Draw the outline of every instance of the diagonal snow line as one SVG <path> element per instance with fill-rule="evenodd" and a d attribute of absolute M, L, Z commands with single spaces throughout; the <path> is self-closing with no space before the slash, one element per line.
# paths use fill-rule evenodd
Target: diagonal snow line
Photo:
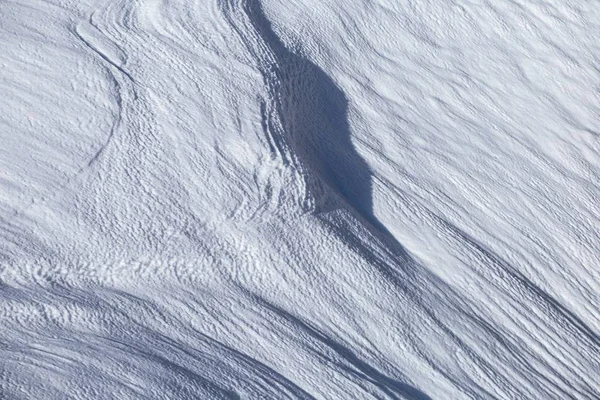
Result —
<path fill-rule="evenodd" d="M 117 70 L 130 80 L 131 83 L 135 84 L 136 82 L 132 76 L 121 66 L 117 62 L 112 59 L 108 53 L 101 50 L 99 46 L 97 46 L 92 43 L 93 39 L 81 31 L 81 25 L 77 24 L 73 30 L 73 31 L 82 42 L 91 50 L 111 66 Z"/>

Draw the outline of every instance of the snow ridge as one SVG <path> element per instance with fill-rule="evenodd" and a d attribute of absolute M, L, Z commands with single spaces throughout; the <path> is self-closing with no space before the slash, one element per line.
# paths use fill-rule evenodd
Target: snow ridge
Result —
<path fill-rule="evenodd" d="M 599 198 L 597 58 L 598 12 L 591 2 L 525 1 L 365 1 L 343 4 L 335 0 L 150 0 L 48 1 L 5 1 L 0 7 L 0 92 L 0 226 L 0 398 L 5 399 L 528 399 L 599 399 L 600 342 L 598 308 Z"/>

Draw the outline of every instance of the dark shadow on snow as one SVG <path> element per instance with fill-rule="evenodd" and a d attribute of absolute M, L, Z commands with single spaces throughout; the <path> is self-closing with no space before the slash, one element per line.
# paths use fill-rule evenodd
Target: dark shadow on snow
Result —
<path fill-rule="evenodd" d="M 283 154 L 284 161 L 286 152 L 291 154 L 290 158 L 296 159 L 306 179 L 309 195 L 315 203 L 314 211 L 318 214 L 346 207 L 361 221 L 366 229 L 384 243 L 387 248 L 407 266 L 411 257 L 405 249 L 374 215 L 372 193 L 372 173 L 368 164 L 357 151 L 351 139 L 351 132 L 348 120 L 348 100 L 345 94 L 323 70 L 305 57 L 288 49 L 275 33 L 265 15 L 259 0 L 230 0 L 222 5 L 226 17 L 245 43 L 250 52 L 257 60 L 270 97 L 263 107 L 263 127 L 274 151 Z M 245 14 L 257 36 L 247 34 L 236 18 L 243 18 Z M 348 229 L 331 227 L 346 238 Z M 395 275 L 396 271 L 384 271 L 389 275 Z M 327 215 L 324 222 L 329 223 Z"/>
<path fill-rule="evenodd" d="M 341 198 L 356 211 L 372 223 L 382 228 L 373 215 L 371 172 L 368 165 L 357 152 L 351 140 L 351 134 L 348 122 L 348 101 L 344 93 L 323 70 L 304 57 L 287 49 L 272 29 L 270 23 L 264 14 L 259 0 L 249 0 L 239 3 L 268 51 L 260 53 L 260 45 L 246 38 L 248 47 L 258 60 L 271 98 L 263 111 L 264 126 L 275 147 L 279 147 L 295 156 L 309 182 L 308 189 L 316 204 L 316 213 L 336 208 L 336 197 Z M 338 196 L 331 196 L 331 190 Z"/>
<path fill-rule="evenodd" d="M 323 70 L 306 58 L 289 50 L 274 32 L 269 21 L 264 14 L 259 0 L 230 0 L 222 3 L 224 14 L 257 61 L 269 95 L 262 107 L 263 128 L 274 152 L 279 154 L 284 161 L 300 169 L 306 180 L 308 192 L 314 203 L 314 210 L 317 214 L 344 207 L 349 208 L 371 233 L 379 237 L 396 256 L 409 259 L 404 249 L 375 217 L 373 211 L 371 170 L 365 160 L 360 156 L 351 140 L 351 133 L 348 121 L 348 100 L 343 92 Z M 339 367 L 369 381 L 392 399 L 405 398 L 417 400 L 431 399 L 426 394 L 413 387 L 385 375 L 362 360 L 349 349 L 318 330 L 283 310 L 270 305 L 271 310 L 308 333 L 315 339 L 323 343 L 345 360 Z M 386 275 L 393 278 L 398 285 L 403 285 L 395 271 L 388 270 L 389 266 L 380 265 Z M 342 226 L 331 227 L 350 241 L 352 234 Z M 246 18 L 250 23 L 252 32 L 247 31 Z"/>

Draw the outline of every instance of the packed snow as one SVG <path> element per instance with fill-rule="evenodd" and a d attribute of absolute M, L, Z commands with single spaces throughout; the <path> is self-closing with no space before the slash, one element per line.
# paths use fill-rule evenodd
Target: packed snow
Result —
<path fill-rule="evenodd" d="M 333 0 L 1 0 L 0 6 L 0 399 L 600 399 L 600 7 L 598 1 L 518 0 L 367 0 L 344 2 Z"/>

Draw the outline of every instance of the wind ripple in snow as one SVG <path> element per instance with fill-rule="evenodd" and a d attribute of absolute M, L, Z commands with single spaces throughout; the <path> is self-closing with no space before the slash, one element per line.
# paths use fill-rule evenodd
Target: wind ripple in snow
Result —
<path fill-rule="evenodd" d="M 175 0 L 107 1 L 2 3 L 1 89 L 10 95 L 0 99 L 2 135 L 0 186 L 0 398 L 174 398 L 432 399 L 457 398 L 598 398 L 600 361 L 596 260 L 600 241 L 592 227 L 597 219 L 598 172 L 594 58 L 599 33 L 593 6 L 530 2 L 363 2 L 340 7 L 339 2 L 242 0 L 193 2 Z"/>

